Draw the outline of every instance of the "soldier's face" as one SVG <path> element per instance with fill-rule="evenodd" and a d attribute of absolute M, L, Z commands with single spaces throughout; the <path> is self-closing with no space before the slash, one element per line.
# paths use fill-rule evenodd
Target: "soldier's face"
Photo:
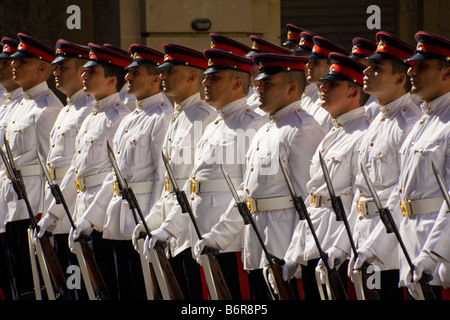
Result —
<path fill-rule="evenodd" d="M 25 59 L 20 58 L 16 59 L 13 59 L 12 63 L 13 73 L 13 80 L 21 86 L 25 91 L 33 87 L 37 77 L 39 73 L 39 66 L 41 65 L 41 61 L 35 58 L 27 58 Z"/>
<path fill-rule="evenodd" d="M 182 66 L 170 66 L 166 68 L 163 71 L 160 76 L 161 78 L 161 82 L 163 90 L 167 95 L 173 96 L 177 96 L 180 91 L 183 89 L 188 78 L 188 71 Z"/>
<path fill-rule="evenodd" d="M 56 88 L 65 94 L 70 97 L 70 96 L 83 87 L 83 81 L 81 77 L 82 72 L 82 68 L 77 67 L 74 59 L 67 59 L 57 63 L 55 69 L 53 73 L 55 80 L 55 84 Z"/>
<path fill-rule="evenodd" d="M 109 90 L 109 85 L 112 77 L 105 77 L 104 68 L 100 65 L 96 65 L 91 67 L 83 68 L 82 78 L 83 80 L 83 84 L 85 92 L 93 94 L 97 100 L 99 100 L 107 95 L 104 93 Z"/>
<path fill-rule="evenodd" d="M 306 71 L 307 81 L 308 83 L 312 83 L 319 84 L 319 79 L 327 75 L 330 65 L 327 59 L 310 59 L 308 63 L 306 65 Z"/>
<path fill-rule="evenodd" d="M 127 75 L 126 73 L 125 80 L 127 81 L 127 85 L 126 89 L 128 93 L 134 96 L 139 100 L 141 100 L 147 97 L 151 94 L 153 88 L 156 86 L 159 88 L 160 81 L 159 74 L 150 74 L 145 66 L 141 65 L 141 66 L 134 67 L 129 69 Z"/>
<path fill-rule="evenodd" d="M 429 102 L 442 95 L 448 92 L 450 77 L 450 67 L 446 67 L 440 68 L 439 61 L 435 59 L 433 60 L 428 60 L 418 61 L 408 70 L 408 74 L 411 78 L 411 93 L 415 94 Z"/>
<path fill-rule="evenodd" d="M 0 59 L 0 84 L 2 84 L 12 80 L 13 76 L 13 71 L 10 59 Z"/>
<path fill-rule="evenodd" d="M 260 81 L 258 87 L 257 85 L 257 90 L 259 94 L 259 108 L 266 112 L 270 114 L 274 113 L 286 105 L 284 101 L 289 89 L 288 85 L 280 73 L 278 73 Z"/>
<path fill-rule="evenodd" d="M 389 61 L 385 60 L 372 60 L 367 68 L 363 71 L 364 75 L 363 82 L 364 80 L 363 90 L 368 93 L 378 98 L 388 93 L 392 89 L 394 88 L 394 84 L 396 80 L 396 76 L 397 75 L 393 74 L 392 65 Z"/>
<path fill-rule="evenodd" d="M 230 72 L 226 70 L 208 74 L 205 76 L 203 81 L 205 97 L 205 101 L 214 108 L 218 109 L 224 106 L 229 103 L 230 99 L 230 95 L 233 90 L 233 86 L 235 81 L 231 78 Z"/>
<path fill-rule="evenodd" d="M 347 81 L 328 81 L 323 83 L 320 87 L 320 103 L 323 108 L 328 112 L 329 112 L 332 118 L 335 118 L 342 114 L 346 112 L 349 105 L 349 99 L 353 93 L 352 92 L 354 88 L 349 88 Z"/>

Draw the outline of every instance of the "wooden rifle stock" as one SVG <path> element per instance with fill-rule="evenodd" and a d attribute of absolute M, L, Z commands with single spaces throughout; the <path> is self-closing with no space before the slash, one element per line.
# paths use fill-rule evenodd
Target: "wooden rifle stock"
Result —
<path fill-rule="evenodd" d="M 164 248 L 166 244 L 158 241 L 155 246 L 154 249 L 156 252 L 160 262 L 160 264 L 163 270 L 164 276 L 168 289 L 171 300 L 184 300 L 184 296 L 178 283 L 176 277 L 168 260 L 164 251 Z"/>
<path fill-rule="evenodd" d="M 275 283 L 276 289 L 278 291 L 278 295 L 281 301 L 282 300 L 297 300 L 297 298 L 294 293 L 289 283 L 289 282 L 283 280 L 281 264 L 278 262 L 270 262 L 269 265 L 273 279 Z"/>
<path fill-rule="evenodd" d="M 217 300 L 232 300 L 232 297 L 229 291 L 220 266 L 217 258 L 217 254 L 218 254 L 217 250 L 209 247 L 205 247 L 202 253 L 207 256 L 211 271 L 214 284 L 215 284 L 217 295 Z"/>

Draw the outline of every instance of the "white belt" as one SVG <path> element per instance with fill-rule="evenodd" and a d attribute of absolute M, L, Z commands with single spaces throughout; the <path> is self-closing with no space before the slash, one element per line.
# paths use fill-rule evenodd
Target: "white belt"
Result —
<path fill-rule="evenodd" d="M 310 201 L 311 205 L 317 208 L 321 207 L 332 208 L 332 202 L 330 198 L 323 196 L 316 195 L 312 194 L 310 194 Z M 343 203 L 344 205 L 349 199 L 350 201 L 351 197 L 347 195 L 344 195 L 340 196 Z"/>
<path fill-rule="evenodd" d="M 168 192 L 172 193 L 174 191 L 173 188 L 172 182 L 168 179 L 166 177 L 165 182 L 165 191 Z M 177 179 L 176 182 L 179 188 L 182 189 L 187 180 L 187 178 L 185 179 Z"/>
<path fill-rule="evenodd" d="M 89 188 L 102 184 L 106 177 L 110 172 L 108 171 L 109 172 L 104 172 L 87 176 L 83 177 L 77 177 L 76 181 L 75 182 L 77 189 L 77 193 L 82 192 Z"/>
<path fill-rule="evenodd" d="M 68 171 L 69 167 L 63 167 L 55 168 L 57 167 L 53 167 L 48 169 L 50 175 L 53 180 L 62 179 Z"/>
<path fill-rule="evenodd" d="M 260 198 L 254 199 L 256 198 L 246 198 L 244 199 L 250 211 L 254 213 L 264 211 L 271 211 L 282 210 L 295 207 L 294 206 L 291 196 L 279 196 L 281 197 Z"/>
<path fill-rule="evenodd" d="M 443 201 L 443 197 L 437 197 L 435 198 L 431 198 L 415 200 L 405 200 L 400 203 L 400 206 L 402 214 L 407 217 L 410 218 L 415 215 L 426 214 L 440 211 L 440 209 Z"/>
<path fill-rule="evenodd" d="M 379 215 L 377 206 L 373 200 L 367 201 L 361 201 L 357 200 L 357 203 L 356 201 L 358 211 L 361 216 L 367 218 L 367 217 Z"/>
<path fill-rule="evenodd" d="M 34 176 L 38 176 L 43 174 L 44 173 L 40 164 L 35 164 L 37 165 L 29 165 L 18 167 L 17 168 L 21 173 L 22 177 Z"/>
<path fill-rule="evenodd" d="M 190 182 L 190 194 L 194 193 L 196 194 L 208 192 L 225 192 L 230 191 L 229 187 L 225 179 L 215 180 L 199 180 L 191 179 Z M 240 183 L 236 181 L 232 181 L 235 187 L 236 186 L 240 184 Z"/>
<path fill-rule="evenodd" d="M 132 189 L 134 194 L 141 194 L 150 193 L 152 190 L 153 186 L 153 182 L 151 181 L 148 182 L 146 181 L 142 182 L 140 182 L 128 183 L 128 187 Z M 118 187 L 118 183 L 116 180 L 113 184 L 114 194 L 116 195 L 120 195 L 120 191 Z"/>

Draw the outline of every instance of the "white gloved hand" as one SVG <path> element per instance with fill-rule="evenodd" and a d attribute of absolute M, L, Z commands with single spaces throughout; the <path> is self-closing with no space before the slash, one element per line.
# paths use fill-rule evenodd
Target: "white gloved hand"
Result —
<path fill-rule="evenodd" d="M 422 277 L 423 273 L 425 273 L 431 275 L 434 271 L 438 265 L 439 261 L 434 258 L 433 256 L 426 252 L 422 251 L 413 261 L 414 268 L 413 277 L 414 282 L 416 282 Z"/>
<path fill-rule="evenodd" d="M 159 228 L 151 232 L 151 237 L 147 236 L 145 240 L 144 245 L 143 253 L 147 260 L 151 260 L 150 259 L 149 251 L 155 247 L 157 241 L 167 242 L 169 239 L 171 235 L 169 232 L 162 228 Z"/>
<path fill-rule="evenodd" d="M 79 219 L 75 224 L 75 229 L 71 228 L 71 230 L 69 234 L 68 245 L 72 252 L 73 250 L 73 246 L 75 242 L 80 236 L 82 234 L 86 235 L 90 235 L 93 231 L 93 226 L 91 222 L 84 218 Z"/>
<path fill-rule="evenodd" d="M 331 248 L 327 250 L 328 260 L 327 262 L 329 269 L 338 269 L 341 264 L 347 259 L 347 254 L 342 250 L 336 247 L 331 247 Z M 319 270 L 319 274 L 320 280 L 322 284 L 325 284 L 328 276 L 327 273 L 327 268 L 325 268 L 321 267 Z M 318 263 L 318 266 L 325 266 L 324 260 L 320 259 Z"/>
<path fill-rule="evenodd" d="M 374 262 L 372 261 L 375 261 L 376 257 L 371 251 L 365 248 L 361 248 L 357 250 L 357 252 L 358 256 L 354 264 L 353 269 L 353 270 L 357 270 L 362 267 L 365 261 L 366 262 L 370 264 Z"/>
<path fill-rule="evenodd" d="M 205 247 L 210 247 L 216 249 L 220 249 L 218 244 L 207 234 L 205 234 L 202 238 L 201 240 L 197 241 L 196 246 L 195 244 L 193 255 L 197 262 L 200 263 L 200 258 Z"/>
<path fill-rule="evenodd" d="M 132 237 L 132 242 L 134 249 L 138 252 L 139 252 L 139 248 L 138 241 L 140 239 L 140 235 L 143 233 L 145 233 L 145 228 L 141 221 L 136 226 L 133 232 Z"/>
<path fill-rule="evenodd" d="M 39 228 L 39 233 L 38 231 L 37 237 L 41 238 L 45 233 L 47 231 L 51 233 L 55 230 L 56 227 L 59 220 L 56 216 L 50 213 L 47 213 L 39 222 L 38 224 Z"/>
<path fill-rule="evenodd" d="M 283 281 L 287 281 L 291 280 L 294 276 L 298 279 L 300 279 L 302 275 L 301 274 L 301 269 L 299 265 L 292 260 L 287 258 L 287 259 L 283 260 L 286 262 L 282 265 L 282 271 Z"/>

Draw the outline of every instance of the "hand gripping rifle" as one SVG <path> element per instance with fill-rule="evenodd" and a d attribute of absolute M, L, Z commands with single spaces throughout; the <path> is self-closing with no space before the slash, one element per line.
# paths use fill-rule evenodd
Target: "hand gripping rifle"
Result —
<path fill-rule="evenodd" d="M 145 238 L 145 236 L 152 237 L 151 233 L 146 222 L 143 214 L 134 192 L 126 180 L 122 175 L 115 158 L 113 150 L 108 141 L 107 144 L 109 157 L 115 173 L 119 190 L 122 196 L 130 205 L 136 225 L 139 224 L 139 218 L 146 232 L 139 235 L 140 238 Z M 154 249 L 157 254 L 157 259 L 162 269 L 162 276 L 161 280 L 167 285 L 168 295 L 171 300 L 184 300 L 184 297 L 171 266 L 164 251 L 166 243 L 159 241 L 156 242 Z M 151 273 L 153 273 L 151 268 Z M 151 274 L 152 278 L 153 274 Z"/>
<path fill-rule="evenodd" d="M 356 259 L 358 255 L 356 247 L 353 239 L 352 232 L 350 228 L 345 210 L 340 196 L 336 196 L 329 173 L 321 152 L 319 152 L 319 157 L 322 169 L 328 190 L 333 210 L 335 212 L 337 221 L 343 221 L 353 253 Z M 359 286 L 362 287 L 362 295 L 364 299 L 371 300 L 379 300 L 378 293 L 375 288 L 369 289 L 367 285 L 370 281 L 369 276 L 368 269 L 371 265 L 369 263 L 365 262 L 358 271 L 361 273 L 356 277 L 362 276 L 362 283 L 357 281 Z M 359 290 L 360 288 L 356 288 Z"/>
<path fill-rule="evenodd" d="M 52 235 L 46 232 L 43 237 L 36 239 L 40 247 L 45 264 L 53 281 L 53 285 L 58 294 L 58 298 L 64 300 L 70 300 L 72 299 L 69 291 L 67 287 L 66 279 L 58 260 L 54 249 L 49 238 Z M 19 200 L 24 200 L 30 218 L 31 228 L 34 232 L 34 234 L 37 234 L 39 230 L 38 224 L 27 195 L 25 185 L 20 171 L 16 168 L 12 152 L 9 143 L 5 135 L 4 140 L 6 154 L 0 147 L 1 156 L 4 163 L 7 175 L 11 182 Z"/>
<path fill-rule="evenodd" d="M 306 207 L 304 203 L 303 197 L 297 195 L 294 188 L 287 169 L 285 164 L 280 157 L 279 159 L 279 163 L 286 181 L 293 200 L 294 206 L 299 215 L 299 220 L 306 220 L 320 255 L 328 274 L 329 288 L 331 293 L 335 300 L 348 300 L 347 294 L 342 281 L 338 272 L 336 268 L 330 269 L 328 263 L 328 255 L 323 250 L 321 246 L 320 242 L 318 238 Z M 319 287 L 322 284 L 318 283 Z"/>
<path fill-rule="evenodd" d="M 79 244 L 81 253 L 81 258 L 78 254 L 79 250 L 76 254 L 82 271 L 84 271 L 85 284 L 90 297 L 93 300 L 108 300 L 109 296 L 107 289 L 91 248 L 89 244 L 91 237 L 87 235 L 82 234 L 74 241 Z M 58 184 L 54 182 L 45 164 L 45 161 L 39 150 L 36 150 L 39 161 L 44 173 L 44 175 L 49 185 L 56 204 L 61 204 L 65 211 L 71 226 L 75 231 L 76 227 L 69 209 L 62 192 Z"/>
<path fill-rule="evenodd" d="M 269 253 L 267 247 L 266 247 L 259 231 L 251 213 L 246 203 L 240 200 L 235 188 L 229 175 L 222 164 L 221 168 L 226 181 L 233 196 L 240 214 L 244 220 L 244 224 L 251 224 L 252 227 L 259 241 L 268 262 L 269 267 L 275 283 L 276 289 L 278 293 L 280 300 L 298 300 L 294 293 L 288 281 L 284 281 L 282 274 L 282 265 L 285 263 L 284 260 L 280 259 Z"/>
<path fill-rule="evenodd" d="M 232 298 L 225 280 L 223 276 L 221 268 L 217 259 L 217 255 L 219 254 L 219 250 L 205 246 L 201 255 L 207 256 L 212 278 L 212 282 L 210 286 L 214 286 L 210 289 L 210 295 L 216 295 L 218 300 L 231 300 Z M 190 217 L 199 241 L 202 237 L 185 192 L 179 188 L 174 174 L 166 156 L 162 153 L 163 159 L 168 175 L 173 187 L 173 189 L 183 213 L 188 213 Z"/>
<path fill-rule="evenodd" d="M 400 234 L 390 211 L 387 207 L 383 208 L 380 200 L 366 170 L 361 163 L 361 170 L 363 174 L 365 180 L 375 204 L 378 210 L 381 220 L 385 226 L 387 233 L 394 233 L 406 259 L 409 266 L 412 272 L 414 270 L 414 266 L 410 257 L 403 242 Z M 424 274 L 418 282 L 422 290 L 423 296 L 425 300 L 437 300 L 434 292 L 428 282 L 431 280 L 432 276 L 427 274 Z"/>

